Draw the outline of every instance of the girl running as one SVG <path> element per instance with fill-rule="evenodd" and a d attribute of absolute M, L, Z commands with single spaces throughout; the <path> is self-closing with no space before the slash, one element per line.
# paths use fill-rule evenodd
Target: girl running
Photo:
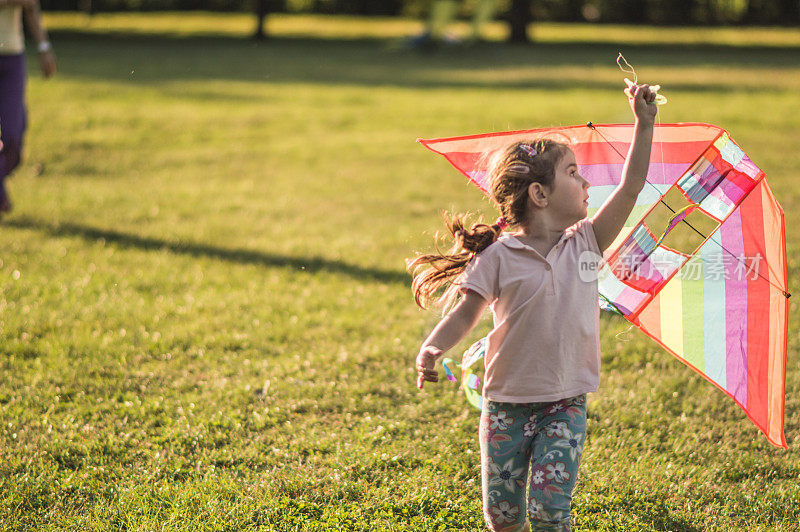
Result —
<path fill-rule="evenodd" d="M 598 259 L 619 233 L 645 183 L 648 168 L 656 113 L 655 95 L 646 84 L 632 87 L 630 103 L 635 119 L 635 134 L 622 171 L 620 185 L 592 218 L 587 218 L 589 183 L 581 176 L 574 156 L 567 145 L 548 139 L 534 139 L 509 145 L 491 171 L 490 189 L 501 215 L 494 225 L 475 223 L 467 230 L 463 216 L 453 217 L 447 225 L 456 242 L 448 254 L 421 255 L 408 265 L 415 273 L 412 288 L 417 304 L 423 308 L 434 302 L 447 304 L 459 299 L 424 342 L 416 359 L 417 385 L 421 390 L 425 382 L 438 382 L 435 360 L 466 337 L 488 305 L 492 310 L 494 327 L 487 337 L 482 411 L 479 428 L 484 519 L 492 531 L 570 530 L 571 501 L 586 433 L 586 394 L 598 389 L 600 364 L 598 291 L 596 279 L 587 280 L 579 275 L 580 263 L 589 255 Z"/>

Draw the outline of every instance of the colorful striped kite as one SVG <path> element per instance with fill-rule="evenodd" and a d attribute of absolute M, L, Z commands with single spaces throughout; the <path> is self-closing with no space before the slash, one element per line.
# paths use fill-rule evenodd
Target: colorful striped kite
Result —
<path fill-rule="evenodd" d="M 706 123 L 657 124 L 647 181 L 619 237 L 606 251 L 598 280 L 601 307 L 621 315 L 733 399 L 774 446 L 787 447 L 783 430 L 788 307 L 784 216 L 761 171 L 723 129 Z M 486 194 L 488 186 L 486 171 L 493 153 L 513 142 L 542 136 L 569 143 L 583 176 L 589 181 L 589 216 L 593 215 L 619 183 L 626 154 L 633 135 L 633 125 L 588 125 L 427 140 L 419 142 L 447 159 Z"/>

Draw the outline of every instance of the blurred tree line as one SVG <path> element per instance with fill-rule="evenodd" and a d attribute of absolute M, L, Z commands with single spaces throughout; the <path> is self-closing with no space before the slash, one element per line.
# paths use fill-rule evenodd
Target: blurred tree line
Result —
<path fill-rule="evenodd" d="M 607 23 L 658 24 L 669 25 L 700 24 L 791 25 L 800 24 L 800 0 L 501 0 L 499 12 L 513 25 L 512 19 L 567 22 L 584 21 Z M 113 11 L 182 10 L 244 11 L 256 13 L 291 12 L 385 16 L 425 16 L 433 0 L 41 0 L 43 8 L 50 10 L 79 10 L 89 12 Z M 465 0 L 463 4 L 462 15 L 468 15 L 475 0 Z"/>

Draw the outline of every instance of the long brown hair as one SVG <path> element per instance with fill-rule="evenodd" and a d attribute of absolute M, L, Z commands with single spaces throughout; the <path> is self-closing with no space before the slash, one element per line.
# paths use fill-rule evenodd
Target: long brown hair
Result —
<path fill-rule="evenodd" d="M 522 226 L 527 220 L 528 187 L 536 181 L 549 188 L 553 186 L 556 166 L 568 149 L 566 144 L 547 139 L 516 142 L 494 156 L 490 166 L 490 189 L 491 197 L 499 207 L 501 218 L 493 224 L 475 223 L 467 230 L 467 215 L 447 215 L 445 223 L 454 240 L 450 251 L 419 255 L 408 263 L 407 267 L 413 274 L 412 290 L 415 301 L 420 308 L 427 308 L 431 303 L 442 304 L 447 308 L 455 299 L 458 293 L 458 284 L 454 282 L 459 278 L 473 258 L 497 240 L 505 226 Z M 436 295 L 442 288 L 446 288 L 442 294 Z"/>

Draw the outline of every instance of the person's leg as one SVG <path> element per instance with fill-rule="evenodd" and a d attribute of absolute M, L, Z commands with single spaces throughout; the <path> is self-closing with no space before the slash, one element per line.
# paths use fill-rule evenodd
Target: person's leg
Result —
<path fill-rule="evenodd" d="M 580 460 L 586 434 L 586 396 L 582 395 L 570 399 L 543 405 L 537 416 L 531 417 L 531 422 L 535 422 L 535 435 L 533 436 L 528 511 L 532 531 L 571 531 L 570 516 L 572 496 L 577 479 Z"/>
<path fill-rule="evenodd" d="M 407 47 L 425 50 L 431 50 L 443 43 L 447 41 L 446 35 L 446 31 L 456 14 L 458 7 L 457 0 L 433 0 L 425 25 L 425 29 L 420 34 L 410 38 L 407 42 Z"/>
<path fill-rule="evenodd" d="M 481 453 L 481 475 L 483 499 L 483 512 L 487 527 L 494 532 L 522 532 L 528 530 L 526 514 L 526 480 L 530 457 L 530 438 L 525 436 L 525 426 L 531 411 L 530 405 L 522 405 L 493 402 L 485 399 L 481 416 L 479 434 Z"/>
<path fill-rule="evenodd" d="M 479 0 L 475 6 L 472 19 L 472 33 L 471 38 L 474 40 L 481 40 L 481 30 L 485 24 L 493 20 L 496 12 L 497 4 L 497 0 Z"/>
<path fill-rule="evenodd" d="M 428 31 L 433 39 L 439 41 L 443 40 L 446 32 L 456 15 L 458 8 L 458 4 L 457 0 L 435 0 L 431 8 L 428 24 Z"/>
<path fill-rule="evenodd" d="M 3 145 L 0 149 L 0 212 L 7 212 L 11 206 L 9 198 L 5 188 L 5 180 L 18 165 L 21 159 L 24 132 L 26 127 L 26 114 L 24 97 L 26 70 L 24 53 L 10 56 L 0 56 L 0 141 Z"/>

